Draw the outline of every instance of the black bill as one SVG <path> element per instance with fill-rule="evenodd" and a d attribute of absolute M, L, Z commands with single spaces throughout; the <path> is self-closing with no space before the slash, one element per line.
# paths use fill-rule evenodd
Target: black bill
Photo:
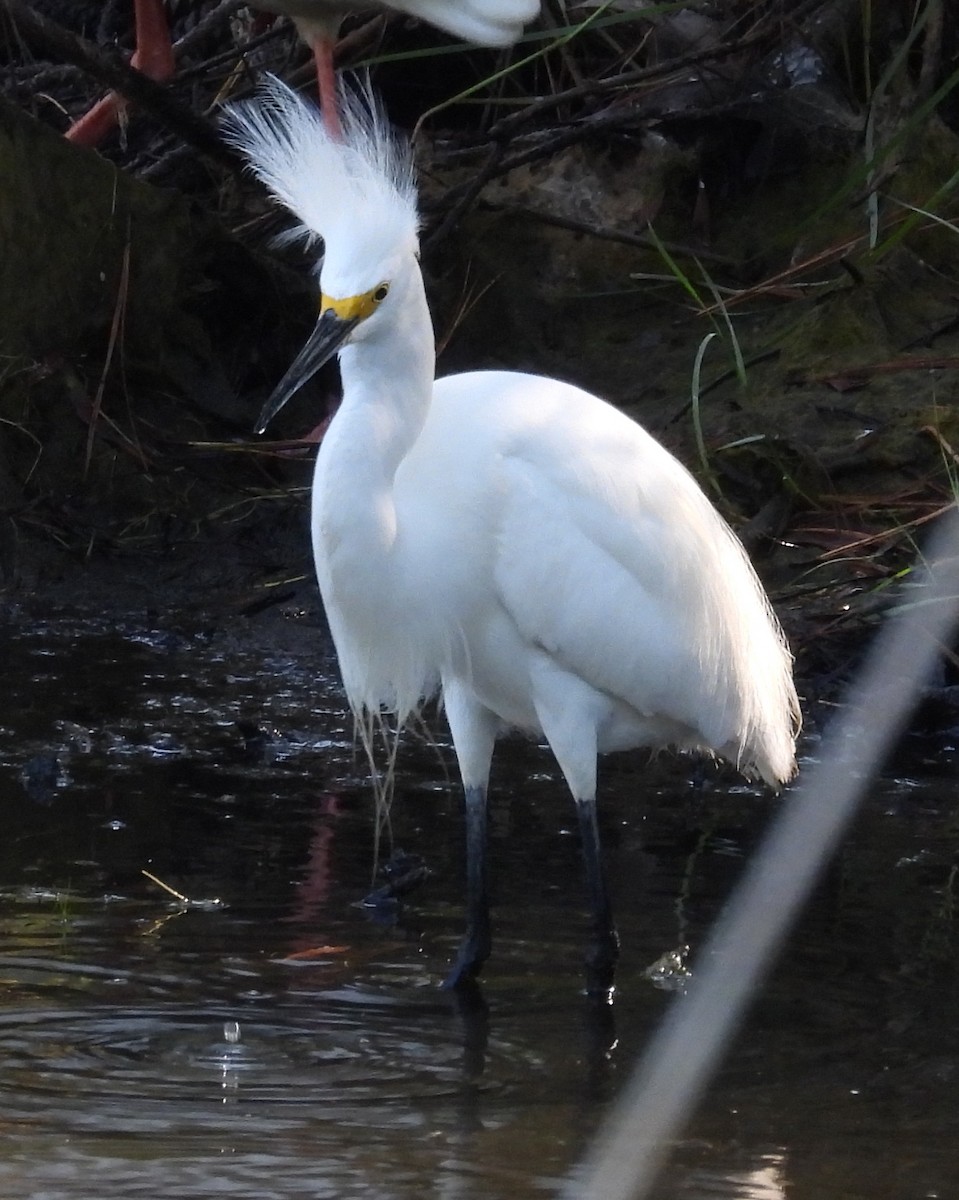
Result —
<path fill-rule="evenodd" d="M 256 434 L 262 434 L 270 422 L 295 392 L 323 366 L 345 342 L 357 324 L 358 319 L 342 319 L 329 307 L 320 316 L 308 340 L 263 407 L 255 428 Z"/>

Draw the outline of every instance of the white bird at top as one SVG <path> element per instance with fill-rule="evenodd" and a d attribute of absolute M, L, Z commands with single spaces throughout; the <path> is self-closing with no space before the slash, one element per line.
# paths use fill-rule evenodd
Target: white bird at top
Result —
<path fill-rule="evenodd" d="M 487 785 L 496 737 L 507 728 L 546 738 L 569 785 L 578 815 L 592 918 L 586 977 L 590 992 L 608 994 L 619 947 L 601 860 L 596 814 L 597 753 L 639 747 L 669 746 L 718 756 L 777 787 L 793 775 L 799 708 L 785 639 L 742 546 L 685 468 L 640 426 L 597 397 L 557 379 L 506 371 L 477 371 L 435 379 L 434 336 L 417 255 L 417 197 L 410 156 L 363 97 L 346 100 L 342 142 L 328 133 L 316 111 L 275 80 L 262 101 L 233 108 L 227 134 L 270 190 L 324 246 L 318 321 L 306 345 L 263 408 L 258 432 L 321 365 L 338 353 L 344 396 L 318 451 L 312 493 L 312 535 L 317 576 L 350 707 L 358 717 L 388 709 L 403 723 L 440 688 L 465 791 L 467 851 L 467 930 L 445 985 L 460 986 L 475 978 L 491 950 L 487 884 Z"/>
<path fill-rule="evenodd" d="M 417 18 L 467 42 L 483 47 L 507 47 L 519 40 L 525 26 L 536 18 L 540 10 L 540 0 L 251 0 L 255 8 L 291 17 L 301 38 L 313 51 L 323 116 L 330 132 L 338 137 L 341 133 L 333 57 L 341 24 L 347 15 L 358 8 L 394 10 Z"/>
<path fill-rule="evenodd" d="M 415 17 L 468 42 L 485 47 L 505 47 L 513 44 L 540 11 L 540 0 L 357 0 L 250 0 L 254 8 L 291 17 L 302 39 L 309 45 L 314 56 L 321 106 L 327 127 L 335 137 L 341 135 L 334 64 L 334 53 L 340 26 L 347 15 L 358 7 L 393 10 Z M 158 82 L 172 77 L 176 68 L 169 25 L 163 0 L 133 0 L 136 48 L 130 63 Z M 115 127 L 126 101 L 116 92 L 111 92 L 68 128 L 67 139 L 90 147 L 98 145 Z"/>

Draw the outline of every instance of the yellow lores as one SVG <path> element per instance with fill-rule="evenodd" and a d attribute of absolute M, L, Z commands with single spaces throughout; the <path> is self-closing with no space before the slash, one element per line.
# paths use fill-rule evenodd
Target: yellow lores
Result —
<path fill-rule="evenodd" d="M 385 282 L 362 294 L 343 298 L 334 298 L 322 293 L 319 309 L 321 316 L 331 310 L 343 322 L 359 322 L 368 318 L 377 307 L 386 297 L 389 291 L 389 284 Z"/>

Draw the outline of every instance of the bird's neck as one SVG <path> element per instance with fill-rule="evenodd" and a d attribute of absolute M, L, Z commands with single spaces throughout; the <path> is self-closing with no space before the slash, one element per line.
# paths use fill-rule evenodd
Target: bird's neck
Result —
<path fill-rule="evenodd" d="M 322 444 L 317 463 L 314 491 L 314 517 L 339 546 L 349 541 L 358 552 L 374 557 L 389 551 L 397 535 L 392 494 L 396 471 L 420 434 L 429 411 L 435 372 L 435 354 L 432 326 L 421 282 L 417 277 L 398 319 L 381 335 L 346 346 L 339 357 L 344 398 Z"/>
<path fill-rule="evenodd" d="M 399 321 L 388 330 L 346 347 L 340 357 L 344 399 L 319 448 L 313 490 L 313 546 L 318 580 L 351 706 L 357 711 L 386 705 L 405 716 L 430 688 L 430 672 L 435 663 L 425 660 L 421 645 L 397 634 L 383 637 L 384 626 L 396 632 L 408 627 L 407 581 L 404 575 L 401 528 L 394 497 L 395 473 L 421 433 L 431 403 L 435 363 L 431 323 L 417 272 L 416 287 L 407 290 Z"/>

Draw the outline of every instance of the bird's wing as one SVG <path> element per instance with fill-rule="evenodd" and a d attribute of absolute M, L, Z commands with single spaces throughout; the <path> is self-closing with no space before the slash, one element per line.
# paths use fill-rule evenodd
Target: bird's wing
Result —
<path fill-rule="evenodd" d="M 712 745 L 722 746 L 741 726 L 742 667 L 748 670 L 750 625 L 768 626 L 765 600 L 741 548 L 687 471 L 642 429 L 605 404 L 586 398 L 528 435 L 517 435 L 503 450 L 500 461 L 503 483 L 494 575 L 499 598 L 526 640 L 596 689 L 626 703 L 642 714 L 667 717 L 699 730 Z"/>
<path fill-rule="evenodd" d="M 432 579 L 426 594 L 454 626 L 460 613 L 484 613 L 494 629 L 497 613 L 505 614 L 517 634 L 508 653 L 546 653 L 556 665 L 641 714 L 670 720 L 690 729 L 692 739 L 757 767 L 769 781 L 788 777 L 792 760 L 792 716 L 796 705 L 789 656 L 763 590 L 740 543 L 683 466 L 637 424 L 597 398 L 552 379 L 505 372 L 479 372 L 437 380 L 433 408 L 419 440 L 396 476 L 400 524 L 410 532 L 407 558 L 417 580 Z"/>

